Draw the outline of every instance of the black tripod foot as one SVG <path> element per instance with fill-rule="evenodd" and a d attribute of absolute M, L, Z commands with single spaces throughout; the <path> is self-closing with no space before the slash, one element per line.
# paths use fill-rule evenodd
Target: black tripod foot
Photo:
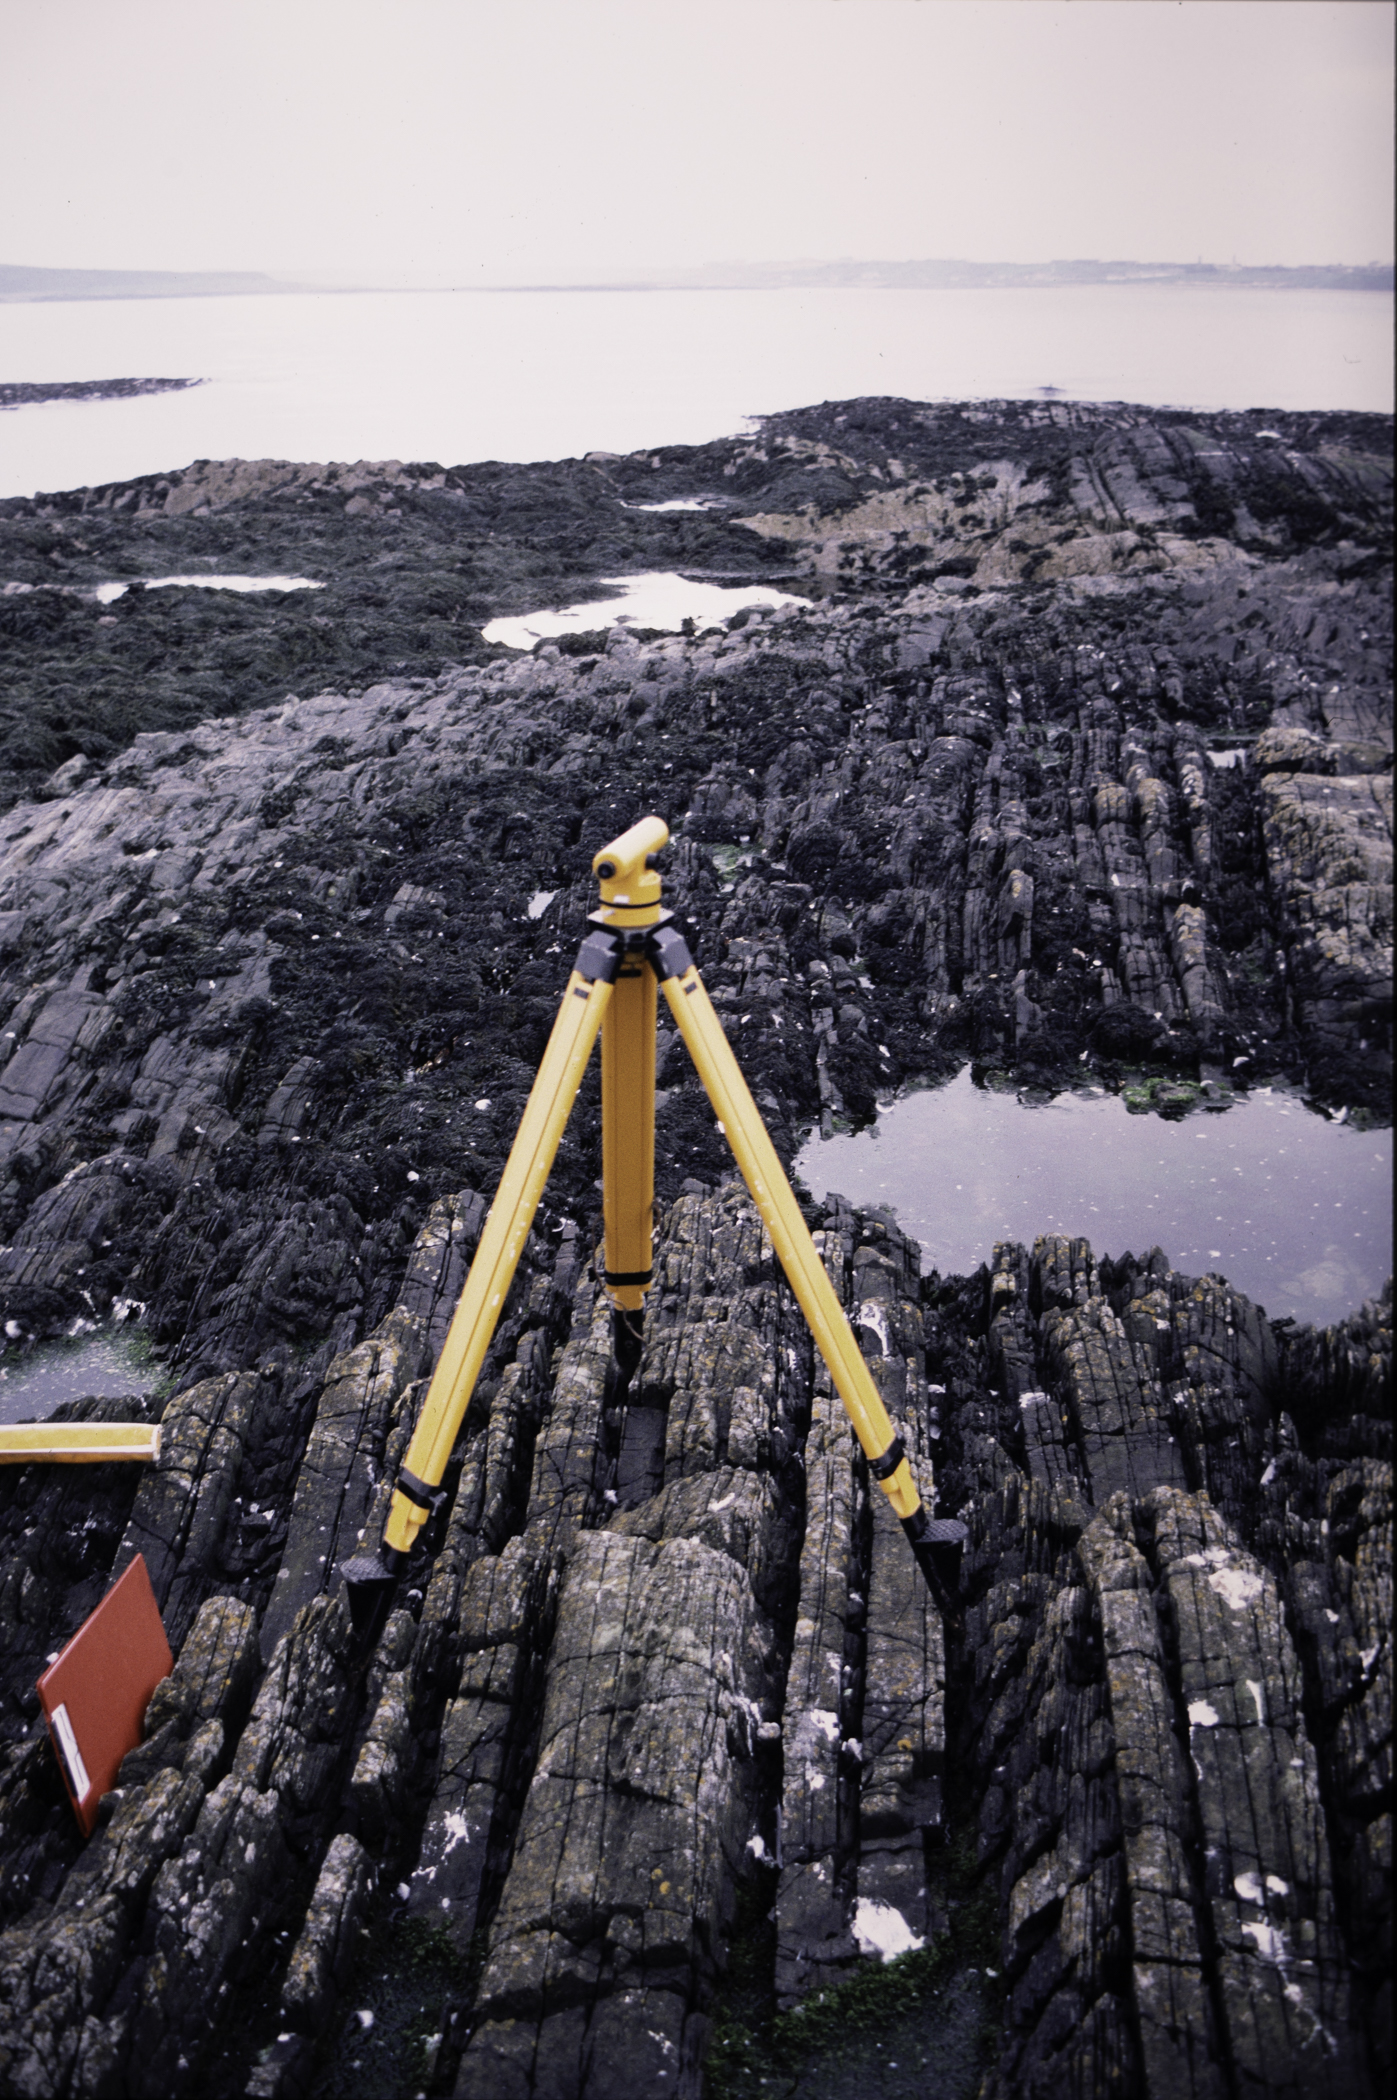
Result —
<path fill-rule="evenodd" d="M 958 1588 L 961 1558 L 968 1531 L 964 1523 L 957 1519 L 931 1519 L 922 1508 L 903 1522 L 903 1529 L 938 1608 L 944 1616 L 953 1609 Z"/>
<path fill-rule="evenodd" d="M 612 1312 L 612 1350 L 614 1364 L 623 1382 L 627 1385 L 639 1367 L 643 1348 L 643 1312 L 618 1309 Z"/>
<path fill-rule="evenodd" d="M 405 1555 L 387 1546 L 381 1546 L 376 1552 L 366 1551 L 340 1564 L 339 1572 L 345 1577 L 347 1598 L 356 1639 L 363 1648 L 374 1646 L 386 1623 Z"/>

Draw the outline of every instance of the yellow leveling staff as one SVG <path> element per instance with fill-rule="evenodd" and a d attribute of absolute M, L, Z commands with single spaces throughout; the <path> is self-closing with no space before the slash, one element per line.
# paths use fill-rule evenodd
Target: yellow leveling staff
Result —
<path fill-rule="evenodd" d="M 0 1464 L 20 1464 L 38 1461 L 75 1463 L 157 1459 L 160 1451 L 161 1431 L 159 1425 L 91 1422 L 62 1423 L 38 1422 L 0 1427 Z"/>

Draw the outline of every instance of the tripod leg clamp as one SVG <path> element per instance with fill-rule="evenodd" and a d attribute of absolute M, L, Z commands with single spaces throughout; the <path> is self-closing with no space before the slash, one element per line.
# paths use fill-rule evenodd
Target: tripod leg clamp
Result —
<path fill-rule="evenodd" d="M 595 929 L 586 935 L 582 942 L 574 965 L 577 975 L 589 984 L 599 982 L 614 984 L 618 975 L 624 951 L 624 944 L 616 934 L 602 929 Z"/>
<path fill-rule="evenodd" d="M 403 1465 L 396 1479 L 383 1535 L 384 1545 L 405 1556 L 411 1549 L 418 1533 L 446 1500 L 445 1490 L 431 1488 Z"/>
<path fill-rule="evenodd" d="M 445 1490 L 431 1487 L 423 1482 L 404 1465 L 400 1467 L 395 1485 L 398 1490 L 427 1516 L 434 1514 L 446 1500 Z"/>
<path fill-rule="evenodd" d="M 900 1435 L 894 1435 L 892 1442 L 880 1456 L 869 1458 L 867 1462 L 871 1478 L 880 1483 L 890 1479 L 906 1456 L 905 1447 Z"/>
<path fill-rule="evenodd" d="M 682 978 L 693 966 L 693 958 L 687 943 L 676 927 L 671 924 L 655 927 L 646 945 L 646 955 L 661 985 L 671 978 Z"/>

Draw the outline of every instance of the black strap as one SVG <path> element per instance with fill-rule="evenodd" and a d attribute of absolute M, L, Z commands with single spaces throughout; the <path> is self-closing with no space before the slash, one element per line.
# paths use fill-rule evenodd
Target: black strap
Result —
<path fill-rule="evenodd" d="M 895 1434 L 892 1442 L 879 1457 L 868 1459 L 869 1473 L 875 1481 L 882 1482 L 890 1477 L 906 1457 L 905 1447 L 900 1436 Z"/>
<path fill-rule="evenodd" d="M 397 1487 L 410 1501 L 430 1515 L 434 1513 L 446 1499 L 445 1490 L 430 1487 L 402 1465 L 397 1476 Z"/>
<path fill-rule="evenodd" d="M 603 1269 L 603 1280 L 607 1285 L 619 1287 L 649 1285 L 653 1280 L 654 1273 L 653 1267 L 642 1272 L 614 1272 L 609 1269 Z"/>

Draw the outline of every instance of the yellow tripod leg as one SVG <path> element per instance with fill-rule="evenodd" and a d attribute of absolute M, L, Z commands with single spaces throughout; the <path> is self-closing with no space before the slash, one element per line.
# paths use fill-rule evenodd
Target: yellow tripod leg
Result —
<path fill-rule="evenodd" d="M 747 1184 L 873 1472 L 904 1525 L 917 1518 L 923 1504 L 899 1440 L 799 1210 L 789 1183 L 695 965 L 687 968 L 663 981 L 665 995 Z"/>
<path fill-rule="evenodd" d="M 501 1312 L 590 1054 L 613 994 L 611 982 L 573 971 L 439 1360 L 390 1505 L 382 1543 L 397 1554 L 406 1553 L 428 1517 Z"/>
<path fill-rule="evenodd" d="M 605 1284 L 613 1304 L 622 1312 L 640 1312 L 652 1279 L 657 984 L 653 970 L 641 956 L 628 954 L 622 963 L 602 1029 L 601 1081 Z"/>

